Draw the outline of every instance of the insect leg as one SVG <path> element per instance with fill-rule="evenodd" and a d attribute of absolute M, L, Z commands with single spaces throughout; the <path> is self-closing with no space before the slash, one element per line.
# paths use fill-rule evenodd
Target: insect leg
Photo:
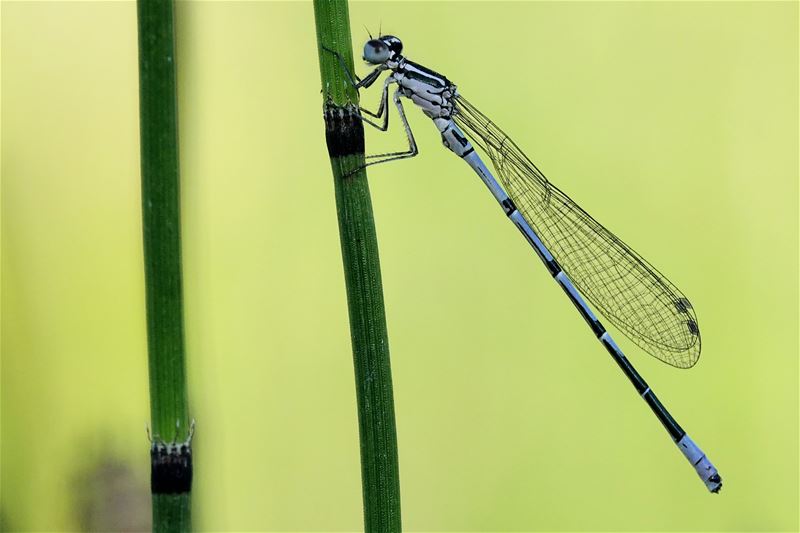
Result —
<path fill-rule="evenodd" d="M 388 120 L 389 112 L 387 104 L 388 99 L 389 85 L 397 81 L 392 77 L 388 77 L 385 82 L 384 85 L 379 106 L 376 112 L 372 112 L 365 108 L 360 107 L 359 110 L 375 118 L 383 119 L 383 124 L 381 125 L 377 124 L 362 116 L 361 119 L 381 131 L 387 131 L 388 127 Z"/>
<path fill-rule="evenodd" d="M 336 56 L 342 69 L 347 76 L 352 86 L 357 89 L 370 87 L 377 79 L 382 71 L 386 70 L 386 67 L 382 65 L 379 66 L 363 79 L 361 79 L 348 69 L 341 54 L 331 49 L 324 45 L 322 45 L 322 49 Z"/>
<path fill-rule="evenodd" d="M 418 155 L 418 149 L 411 129 L 406 117 L 402 103 L 400 90 L 398 88 L 393 95 L 393 100 L 398 110 L 399 115 L 404 127 L 409 145 L 409 149 L 406 151 L 377 154 L 366 156 L 367 159 L 372 158 L 387 157 L 385 159 L 368 163 L 368 165 L 376 164 L 398 159 L 413 157 Z"/>
<path fill-rule="evenodd" d="M 400 89 L 394 91 L 393 100 L 398 110 L 401 122 L 403 123 L 409 145 L 409 149 L 405 151 L 368 155 L 364 159 L 383 158 L 376 161 L 371 161 L 348 172 L 345 177 L 350 175 L 368 166 L 396 160 L 414 157 L 419 153 L 414 136 L 406 117 L 402 103 Z"/>

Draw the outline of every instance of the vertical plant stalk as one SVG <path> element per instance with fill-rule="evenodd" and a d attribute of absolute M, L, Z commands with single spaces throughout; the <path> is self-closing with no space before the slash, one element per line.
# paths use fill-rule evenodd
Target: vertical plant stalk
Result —
<path fill-rule="evenodd" d="M 398 456 L 389 349 L 376 234 L 367 177 L 364 169 L 350 173 L 364 164 L 364 129 L 358 115 L 358 94 L 349 81 L 338 58 L 322 46 L 338 52 L 352 73 L 353 63 L 347 0 L 314 0 L 314 7 L 323 93 L 326 140 L 332 167 L 348 303 L 356 383 L 360 442 L 365 531 L 385 533 L 401 532 Z"/>
<path fill-rule="evenodd" d="M 191 530 L 192 432 L 189 421 L 184 339 L 180 225 L 180 205 L 174 19 L 174 6 L 172 0 L 138 0 L 141 168 L 147 328 L 152 435 L 151 452 L 151 485 L 153 512 L 153 530 L 160 532 L 182 532 Z"/>

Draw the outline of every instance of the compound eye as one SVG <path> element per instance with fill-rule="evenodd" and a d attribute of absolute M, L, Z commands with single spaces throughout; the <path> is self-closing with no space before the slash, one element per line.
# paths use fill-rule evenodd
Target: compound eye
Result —
<path fill-rule="evenodd" d="M 387 35 L 382 38 L 385 43 L 389 46 L 391 51 L 396 55 L 401 54 L 403 49 L 403 45 L 400 39 L 391 35 Z"/>
<path fill-rule="evenodd" d="M 381 64 L 387 61 L 390 56 L 390 51 L 387 45 L 383 41 L 376 39 L 372 39 L 366 43 L 364 47 L 363 58 L 366 61 L 372 64 Z"/>

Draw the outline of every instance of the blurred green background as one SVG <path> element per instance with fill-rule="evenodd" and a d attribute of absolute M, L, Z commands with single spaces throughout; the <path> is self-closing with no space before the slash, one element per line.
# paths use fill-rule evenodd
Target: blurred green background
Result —
<path fill-rule="evenodd" d="M 721 496 L 711 496 L 470 169 L 441 146 L 438 132 L 420 112 L 406 106 L 422 152 L 416 159 L 370 169 L 381 255 L 396 393 L 404 525 L 407 531 L 798 531 L 798 4 L 794 2 L 519 2 L 354 2 L 350 8 L 357 58 L 368 27 L 402 37 L 408 57 L 446 74 L 467 97 L 509 132 L 554 182 L 663 271 L 690 297 L 698 313 L 705 348 L 699 364 L 690 371 L 675 370 L 639 352 L 618 333 L 620 344 L 687 431 L 707 452 L 726 480 Z M 331 175 L 324 140 L 312 5 L 307 2 L 180 2 L 177 22 L 187 338 L 192 409 L 196 422 L 195 526 L 202 530 L 357 530 L 362 527 L 357 426 L 349 334 Z M 149 524 L 148 405 L 139 188 L 136 19 L 134 2 L 2 2 L 2 523 L 5 530 L 142 529 Z M 368 132 L 369 152 L 404 146 L 395 114 L 391 135 Z M 377 104 L 377 89 L 364 98 Z"/>

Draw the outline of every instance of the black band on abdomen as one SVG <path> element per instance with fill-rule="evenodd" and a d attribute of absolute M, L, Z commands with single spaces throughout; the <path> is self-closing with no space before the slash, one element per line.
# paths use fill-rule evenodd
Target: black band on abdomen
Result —
<path fill-rule="evenodd" d="M 563 271 L 563 270 L 559 264 L 555 259 L 545 261 L 546 266 L 552 277 L 556 277 L 559 273 Z"/>
<path fill-rule="evenodd" d="M 502 206 L 506 215 L 510 217 L 517 209 L 514 203 L 509 197 L 502 201 Z"/>
<path fill-rule="evenodd" d="M 681 427 L 670 414 L 652 391 L 653 390 L 649 390 L 642 396 L 657 417 L 662 423 L 674 441 L 677 442 L 685 435 L 685 431 Z"/>
<path fill-rule="evenodd" d="M 615 346 L 608 338 L 601 335 L 600 340 L 607 350 L 636 389 L 637 393 L 641 395 L 650 388 L 649 386 L 633 367 L 628 360 Z"/>

